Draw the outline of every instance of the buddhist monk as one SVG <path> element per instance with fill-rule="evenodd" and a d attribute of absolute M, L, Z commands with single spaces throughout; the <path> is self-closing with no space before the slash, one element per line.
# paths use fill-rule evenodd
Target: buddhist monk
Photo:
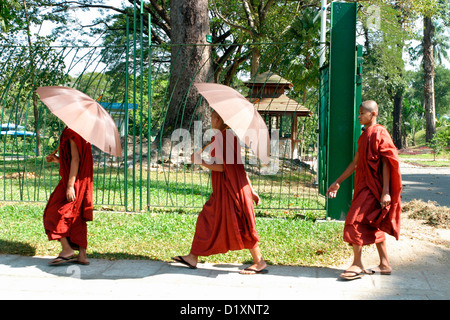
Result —
<path fill-rule="evenodd" d="M 201 159 L 201 165 L 211 170 L 212 193 L 199 215 L 190 253 L 184 256 L 173 257 L 172 259 L 186 265 L 191 268 L 196 268 L 199 256 L 208 256 L 235 250 L 249 249 L 253 259 L 253 265 L 240 271 L 241 274 L 250 274 L 267 273 L 266 264 L 263 258 L 258 244 L 259 238 L 256 230 L 253 200 L 258 205 L 259 197 L 254 191 L 240 158 L 240 146 L 236 137 L 227 127 L 217 112 L 213 111 L 211 117 L 211 126 L 219 131 L 213 138 L 212 150 L 211 154 L 213 161 L 207 162 Z M 195 157 L 200 155 L 193 154 L 191 158 L 194 164 Z"/>
<path fill-rule="evenodd" d="M 346 280 L 353 280 L 361 277 L 365 274 L 378 272 L 385 275 L 391 274 L 392 270 L 387 254 L 385 233 L 392 235 L 398 240 L 400 231 L 400 223 L 401 205 L 400 196 L 402 185 L 397 151 L 387 130 L 377 123 L 378 107 L 376 101 L 370 100 L 362 103 L 359 109 L 359 122 L 364 125 L 363 132 L 358 141 L 358 149 L 353 160 L 339 178 L 328 187 L 327 194 L 329 198 L 335 198 L 341 183 L 355 171 L 354 193 L 351 205 L 345 221 L 344 234 L 344 240 L 353 246 L 353 264 L 339 277 Z M 380 260 L 379 266 L 371 270 L 365 270 L 362 261 L 362 246 L 376 243 L 376 245 Z"/>
<path fill-rule="evenodd" d="M 92 156 L 91 145 L 74 131 L 66 127 L 63 131 L 60 138 L 59 153 L 59 157 L 54 154 L 47 156 L 46 161 L 60 164 L 59 172 L 61 179 L 49 199 L 43 215 L 44 228 L 49 240 L 57 240 L 61 242 L 62 250 L 58 257 L 51 261 L 49 265 L 58 265 L 66 263 L 76 263 L 84 265 L 88 265 L 89 263 L 86 252 L 87 244 L 87 221 L 91 221 L 93 217 L 93 160 Z M 75 257 L 74 250 L 79 250 L 79 255 Z"/>

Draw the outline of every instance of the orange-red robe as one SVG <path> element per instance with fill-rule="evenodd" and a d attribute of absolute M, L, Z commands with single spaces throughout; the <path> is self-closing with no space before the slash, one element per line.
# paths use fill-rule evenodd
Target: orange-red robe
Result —
<path fill-rule="evenodd" d="M 59 172 L 61 179 L 49 199 L 43 215 L 44 228 L 49 240 L 58 240 L 66 236 L 73 249 L 87 248 L 87 226 L 86 221 L 92 221 L 93 217 L 93 161 L 91 145 L 75 132 L 66 127 L 61 135 L 59 149 L 60 168 Z M 76 198 L 74 202 L 68 202 L 66 198 L 66 190 L 69 177 L 71 161 L 71 149 L 69 140 L 73 140 L 77 146 L 80 157 L 79 169 L 74 186 Z"/>
<path fill-rule="evenodd" d="M 361 135 L 358 141 L 358 148 L 359 160 L 357 164 L 355 175 L 354 192 L 352 203 L 346 218 L 344 230 L 344 240 L 351 244 L 364 245 L 382 242 L 385 240 L 385 232 L 393 236 L 398 240 L 400 231 L 401 200 L 400 195 L 402 187 L 401 176 L 399 165 L 399 160 L 397 150 L 387 130 L 382 126 L 377 124 L 366 129 Z M 383 185 L 382 168 L 382 157 L 388 160 L 390 175 L 390 190 L 391 204 L 382 210 L 380 203 Z"/>
<path fill-rule="evenodd" d="M 253 249 L 258 245 L 259 239 L 256 229 L 254 208 L 252 197 L 252 190 L 247 179 L 246 173 L 240 157 L 240 146 L 234 134 L 229 130 L 225 130 L 214 136 L 211 155 L 217 162 L 224 165 L 224 172 L 211 171 L 212 194 L 204 206 L 198 217 L 191 253 L 200 256 L 207 256 L 220 253 L 225 253 L 230 250 Z"/>

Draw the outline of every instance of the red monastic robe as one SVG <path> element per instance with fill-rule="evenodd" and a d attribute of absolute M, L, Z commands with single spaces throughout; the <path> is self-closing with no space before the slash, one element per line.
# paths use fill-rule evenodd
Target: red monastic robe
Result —
<path fill-rule="evenodd" d="M 259 239 L 256 229 L 254 208 L 252 197 L 252 193 L 240 155 L 240 146 L 237 139 L 230 130 L 225 130 L 217 134 L 213 138 L 211 157 L 215 158 L 216 163 L 222 163 L 224 167 L 224 172 L 211 171 L 212 194 L 204 206 L 198 217 L 191 253 L 200 256 L 207 256 L 226 252 L 230 250 L 253 249 L 258 245 Z"/>
<path fill-rule="evenodd" d="M 393 236 L 398 240 L 400 231 L 401 200 L 400 197 L 402 186 L 401 175 L 399 167 L 399 160 L 397 150 L 387 130 L 382 126 L 377 124 L 368 128 L 363 132 L 358 141 L 358 148 L 359 160 L 356 167 L 353 200 L 346 219 L 344 230 L 344 240 L 352 244 L 360 245 L 364 245 L 382 242 L 385 240 L 385 232 Z M 382 170 L 382 157 L 388 160 L 390 172 L 390 190 L 391 204 L 382 210 L 380 203 L 383 185 Z"/>
<path fill-rule="evenodd" d="M 60 168 L 59 172 L 61 179 L 54 191 L 50 196 L 43 216 L 45 232 L 47 233 L 49 240 L 58 240 L 66 236 L 73 249 L 87 248 L 87 226 L 86 221 L 92 221 L 93 217 L 93 161 L 91 145 L 75 132 L 66 127 L 61 135 L 59 148 Z M 68 202 L 66 198 L 66 190 L 70 172 L 71 156 L 70 139 L 74 141 L 77 146 L 80 157 L 80 163 L 78 172 L 74 186 L 76 198 L 74 202 Z"/>

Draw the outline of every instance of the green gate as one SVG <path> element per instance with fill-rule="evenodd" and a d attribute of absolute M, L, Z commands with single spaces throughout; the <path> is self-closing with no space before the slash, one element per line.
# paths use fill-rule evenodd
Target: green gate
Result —
<path fill-rule="evenodd" d="M 180 142 L 171 135 L 177 128 L 193 132 L 197 123 L 207 124 L 208 115 L 198 111 L 204 102 L 200 97 L 192 100 L 194 78 L 185 79 L 173 72 L 174 60 L 170 60 L 170 52 L 174 58 L 183 50 L 209 50 L 209 60 L 193 67 L 185 63 L 184 68 L 194 68 L 194 73 L 200 73 L 206 64 L 213 63 L 215 68 L 208 81 L 228 84 L 248 97 L 256 87 L 263 91 L 270 87 L 290 87 L 281 93 L 286 105 L 280 104 L 280 96 L 269 97 L 260 111 L 271 131 L 274 155 L 271 169 L 260 165 L 248 149 L 243 148 L 246 169 L 256 191 L 260 194 L 262 202 L 258 209 L 261 215 L 293 216 L 299 213 L 325 217 L 325 198 L 318 191 L 317 160 L 321 150 L 318 146 L 318 133 L 320 90 L 318 53 L 307 57 L 301 54 L 302 42 L 235 44 L 231 55 L 223 58 L 224 46 L 212 44 L 177 46 L 151 44 L 146 34 L 142 30 L 143 16 L 137 12 L 133 21 L 129 21 L 127 44 L 117 47 L 35 47 L 32 63 L 28 47 L 2 47 L 0 54 L 0 103 L 2 107 L 0 123 L 25 129 L 3 130 L 0 139 L 0 201 L 45 202 L 59 180 L 57 165 L 46 163 L 45 156 L 57 148 L 59 136 L 64 126 L 38 99 L 33 89 L 39 86 L 60 85 L 70 86 L 84 92 L 99 102 L 112 115 L 122 135 L 123 157 L 112 157 L 94 148 L 94 198 L 96 209 L 139 212 L 156 208 L 199 211 L 211 193 L 209 171 L 189 163 L 187 151 L 178 149 Z M 243 54 L 257 45 L 261 53 L 261 66 L 256 76 L 244 73 L 228 78 L 232 59 L 246 59 Z M 207 143 L 206 130 L 208 125 L 202 125 L 203 144 Z M 187 84 L 185 92 L 176 93 L 182 83 Z M 175 102 L 177 94 L 185 98 Z M 171 107 L 173 103 L 178 103 L 176 110 Z"/>
<path fill-rule="evenodd" d="M 358 120 L 358 110 L 362 97 L 362 46 L 356 46 L 356 23 L 357 3 L 332 2 L 331 7 L 331 39 L 329 65 L 321 67 L 320 88 L 320 98 L 319 127 L 320 131 L 319 140 L 319 192 L 324 196 L 329 185 L 341 175 L 353 159 L 357 148 L 357 141 L 361 132 L 361 127 Z M 353 188 L 352 179 L 348 179 L 341 184 L 338 197 L 332 200 L 327 200 L 327 217 L 340 220 L 344 220 L 351 203 Z"/>

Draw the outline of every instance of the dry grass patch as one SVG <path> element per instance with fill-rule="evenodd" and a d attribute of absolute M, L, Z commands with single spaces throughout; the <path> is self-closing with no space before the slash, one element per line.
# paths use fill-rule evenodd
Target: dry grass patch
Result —
<path fill-rule="evenodd" d="M 450 229 L 450 208 L 443 206 L 441 206 L 436 203 L 432 201 L 425 202 L 420 200 L 413 200 L 403 205 L 403 212 L 407 214 L 409 218 L 423 220 L 428 224 L 434 227 L 441 228 Z"/>

